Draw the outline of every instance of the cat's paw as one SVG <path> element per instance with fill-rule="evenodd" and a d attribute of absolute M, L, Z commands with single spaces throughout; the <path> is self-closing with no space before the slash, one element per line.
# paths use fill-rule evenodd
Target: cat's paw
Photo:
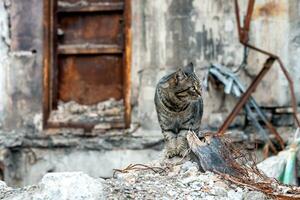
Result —
<path fill-rule="evenodd" d="M 168 158 L 172 158 L 178 155 L 178 152 L 176 146 L 168 145 L 166 145 L 165 153 L 165 157 Z"/>
<path fill-rule="evenodd" d="M 166 150 L 165 157 L 169 159 L 170 158 L 172 158 L 176 156 L 176 152 L 174 151 L 167 151 Z"/>
<path fill-rule="evenodd" d="M 173 140 L 166 141 L 165 154 L 166 158 L 171 158 L 177 155 L 178 154 L 177 152 L 176 141 L 175 139 Z"/>
<path fill-rule="evenodd" d="M 176 147 L 176 151 L 177 151 L 179 156 L 183 157 L 185 156 L 187 151 L 188 151 L 188 145 L 187 141 L 185 137 L 178 137 L 176 143 L 177 144 Z"/>

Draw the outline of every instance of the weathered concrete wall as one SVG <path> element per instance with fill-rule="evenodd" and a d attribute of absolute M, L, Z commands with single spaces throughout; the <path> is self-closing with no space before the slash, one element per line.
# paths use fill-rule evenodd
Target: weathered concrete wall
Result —
<path fill-rule="evenodd" d="M 5 82 L 6 78 L 6 72 L 8 64 L 8 55 L 10 42 L 9 31 L 9 22 L 8 15 L 7 6 L 4 1 L 0 1 L 0 52 L 0 101 L 0 127 L 2 127 L 4 118 L 5 118 L 5 107 L 7 99 L 6 98 L 6 92 L 5 94 L 6 88 Z"/>
<path fill-rule="evenodd" d="M 300 1 L 298 0 L 294 0 L 296 1 L 290 1 L 289 6 L 289 30 L 288 45 L 289 43 L 288 49 L 288 53 L 289 59 L 287 64 L 290 72 L 292 76 L 293 77 L 296 95 L 299 100 L 300 96 L 300 64 L 299 60 L 300 50 Z"/>
<path fill-rule="evenodd" d="M 134 136 L 111 133 L 113 135 L 100 135 L 92 137 L 85 137 L 73 134 L 77 131 L 68 130 L 70 131 L 60 130 L 64 135 L 41 136 L 37 137 L 35 133 L 27 130 L 22 131 L 24 132 L 16 131 L 6 134 L 0 131 L 0 171 L 4 166 L 4 180 L 11 186 L 20 186 L 35 183 L 47 172 L 70 171 L 84 171 L 90 175 L 96 177 L 111 177 L 113 173 L 113 169 L 122 169 L 132 163 L 137 163 L 142 164 L 161 158 L 163 145 L 161 137 L 153 136 L 143 136 L 135 134 Z"/>
<path fill-rule="evenodd" d="M 35 149 L 37 148 L 29 149 L 25 148 L 20 151 L 13 152 L 13 158 L 15 171 L 10 171 L 10 174 L 6 174 L 6 183 L 11 186 L 23 186 L 37 183 L 46 173 L 53 172 L 78 171 L 82 171 L 96 178 L 100 177 L 105 178 L 111 177 L 113 173 L 113 169 L 122 169 L 133 163 L 148 163 L 156 159 L 158 159 L 161 152 L 159 151 L 149 149 L 139 150 L 118 150 L 104 151 L 71 149 L 67 148 L 53 149 Z"/>
<path fill-rule="evenodd" d="M 230 68 L 235 68 L 242 62 L 243 48 L 238 42 L 233 1 L 209 0 L 198 1 L 194 0 L 176 1 L 172 0 L 160 1 L 143 1 L 135 0 L 133 6 L 133 39 L 133 64 L 134 72 L 140 72 L 132 74 L 135 81 L 138 77 L 139 81 L 134 83 L 134 97 L 138 99 L 138 116 L 141 121 L 154 122 L 143 124 L 145 128 L 154 129 L 158 128 L 153 100 L 155 85 L 163 75 L 191 61 L 197 65 L 197 72 L 200 77 L 204 77 L 208 63 L 215 62 L 225 65 Z M 279 55 L 285 63 L 295 82 L 298 100 L 300 103 L 299 82 L 300 69 L 297 62 L 296 45 L 290 38 L 295 38 L 299 35 L 296 14 L 299 18 L 299 1 L 275 0 L 258 0 L 254 9 L 253 20 L 251 24 L 250 43 Z M 277 63 L 275 64 L 256 91 L 254 96 L 262 106 L 267 107 L 290 106 L 290 98 L 287 83 Z M 231 110 L 236 102 L 232 97 L 223 95 L 221 91 L 217 91 L 212 88 L 205 96 L 205 114 L 203 124 L 221 125 L 216 120 L 222 121 Z M 251 50 L 248 60 L 248 65 L 240 72 L 240 76 L 247 86 L 258 72 L 267 57 Z M 240 1 L 241 16 L 244 15 L 248 1 Z"/>
<path fill-rule="evenodd" d="M 293 74 L 292 68 L 289 64 L 289 54 L 288 49 L 289 45 L 288 41 L 289 35 L 289 8 L 288 6 L 291 1 L 283 0 L 280 1 L 276 0 L 269 1 L 261 0 L 256 2 L 256 6 L 253 15 L 253 21 L 252 25 L 251 38 L 250 40 L 252 44 L 280 56 L 283 62 L 287 67 L 291 74 Z M 261 105 L 270 107 L 273 106 L 285 106 L 289 105 L 290 101 L 287 83 L 277 63 L 276 63 L 260 85 L 254 95 L 259 101 Z M 267 56 L 253 52 L 249 58 L 250 62 L 247 68 L 251 75 L 256 74 L 261 67 Z M 268 91 L 268 95 L 266 95 L 266 91 Z"/>
<path fill-rule="evenodd" d="M 12 0 L 0 0 L 0 6 L 1 12 L 0 16 L 1 26 L 0 56 L 1 60 L 0 69 L 0 80 L 1 96 L 0 119 L 4 129 L 14 129 L 35 126 L 35 121 L 41 120 L 42 96 L 42 65 L 43 46 L 42 42 L 43 38 L 42 22 L 43 10 L 43 1 L 37 0 L 24 1 Z"/>

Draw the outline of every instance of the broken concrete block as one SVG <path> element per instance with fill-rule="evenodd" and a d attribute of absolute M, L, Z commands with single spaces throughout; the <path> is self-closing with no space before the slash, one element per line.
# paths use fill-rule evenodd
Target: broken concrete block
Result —
<path fill-rule="evenodd" d="M 246 200 L 253 200 L 262 199 L 260 200 L 268 199 L 266 195 L 260 192 L 256 191 L 251 191 L 245 194 L 243 199 Z"/>
<path fill-rule="evenodd" d="M 257 165 L 258 169 L 260 170 L 269 177 L 278 179 L 283 172 L 286 164 L 286 159 L 288 156 L 288 151 L 283 151 L 278 154 L 278 155 L 270 157 L 261 162 Z"/>
<path fill-rule="evenodd" d="M 95 179 L 81 172 L 65 172 L 63 173 L 50 173 L 45 175 L 42 180 L 39 184 L 40 190 L 34 196 L 34 198 L 47 199 L 59 199 L 63 200 L 72 199 L 92 199 L 96 200 L 104 199 L 103 190 L 103 179 Z"/>
<path fill-rule="evenodd" d="M 11 188 L 7 186 L 5 182 L 1 181 L 0 182 L 0 199 L 3 199 L 4 195 L 1 195 L 8 191 L 12 189 Z"/>
<path fill-rule="evenodd" d="M 42 199 L 55 200 L 67 200 L 71 199 L 78 200 L 82 199 L 97 200 L 104 200 L 104 180 L 100 179 L 101 178 L 96 179 L 89 176 L 81 172 L 64 172 L 62 173 L 50 173 L 45 175 L 39 184 L 17 189 L 8 188 L 4 182 L 0 182 L 0 198 L 8 200 L 38 200 Z"/>

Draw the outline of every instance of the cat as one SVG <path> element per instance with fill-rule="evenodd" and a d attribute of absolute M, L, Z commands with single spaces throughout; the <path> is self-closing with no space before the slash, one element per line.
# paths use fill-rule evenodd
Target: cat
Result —
<path fill-rule="evenodd" d="M 186 135 L 189 130 L 197 133 L 199 131 L 203 112 L 203 102 L 201 92 L 201 82 L 195 73 L 193 63 L 191 63 L 186 66 L 177 70 L 177 71 L 161 78 L 156 87 L 155 98 L 154 98 L 158 119 L 165 141 L 166 157 L 170 158 L 176 156 L 184 156 L 188 147 Z"/>

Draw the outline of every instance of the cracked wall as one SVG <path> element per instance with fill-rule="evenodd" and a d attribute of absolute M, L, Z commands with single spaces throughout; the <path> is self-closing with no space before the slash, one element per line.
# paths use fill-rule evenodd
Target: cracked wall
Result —
<path fill-rule="evenodd" d="M 95 178 L 101 177 L 103 178 L 107 178 L 111 177 L 113 173 L 113 169 L 121 169 L 133 163 L 148 163 L 154 160 L 159 156 L 160 152 L 155 150 L 148 149 L 136 150 L 129 149 L 123 150 L 109 150 L 105 151 L 72 149 L 64 148 L 47 149 L 29 148 L 25 148 L 25 149 L 13 151 L 12 158 L 15 164 L 10 166 L 15 169 L 7 172 L 6 176 L 11 178 L 6 180 L 6 184 L 20 187 L 37 183 L 46 173 L 54 172 L 77 171 L 82 171 Z"/>
<path fill-rule="evenodd" d="M 0 1 L 0 52 L 0 97 L 1 95 L 0 102 L 0 127 L 4 126 L 3 125 L 3 121 L 5 116 L 5 107 L 7 99 L 6 92 L 5 94 L 6 88 L 6 83 L 5 85 L 6 75 L 6 70 L 9 63 L 8 56 L 8 54 L 10 46 L 9 25 L 8 13 L 7 6 L 5 2 L 6 1 Z"/>
<path fill-rule="evenodd" d="M 289 33 L 288 42 L 289 44 L 288 49 L 288 53 L 289 59 L 287 64 L 289 67 L 289 71 L 291 74 L 293 78 L 294 82 L 296 95 L 299 100 L 300 96 L 300 83 L 299 85 L 300 79 L 300 64 L 299 60 L 300 50 L 300 1 L 291 1 L 289 5 Z"/>
<path fill-rule="evenodd" d="M 1 61 L 0 68 L 0 84 L 1 90 L 0 115 L 0 119 L 3 125 L 3 129 L 10 130 L 27 127 L 40 128 L 38 120 L 41 120 L 42 96 L 42 57 L 43 53 L 42 36 L 42 26 L 43 6 L 42 1 L 38 0 L 33 0 L 22 2 L 15 0 L 2 0 L 0 3 L 1 14 L 0 15 L 1 29 L 0 54 Z"/>

